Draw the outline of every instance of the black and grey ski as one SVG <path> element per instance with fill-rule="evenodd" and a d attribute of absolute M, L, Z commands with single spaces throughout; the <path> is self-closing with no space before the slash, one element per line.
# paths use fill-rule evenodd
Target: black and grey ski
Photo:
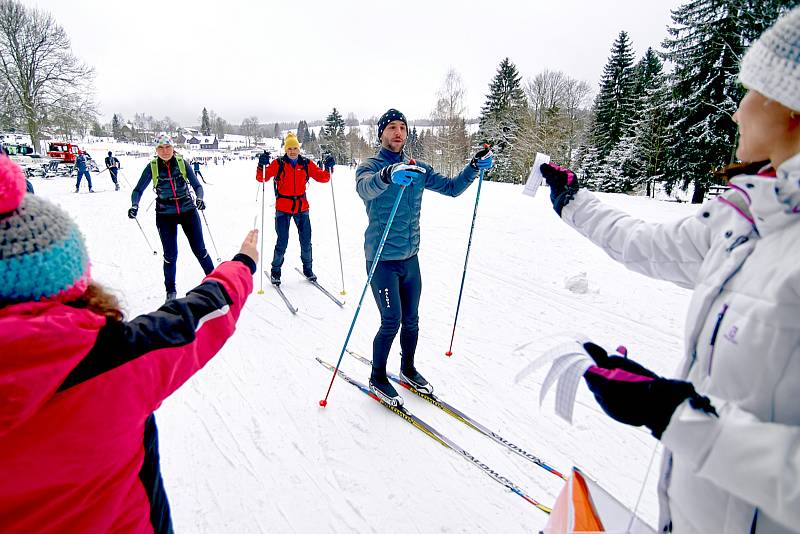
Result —
<path fill-rule="evenodd" d="M 531 462 L 559 477 L 566 480 L 564 475 L 539 458 L 497 434 L 432 393 L 427 393 L 417 389 L 412 385 L 398 376 L 387 371 L 387 377 L 394 381 L 404 388 L 419 396 L 451 416 Z M 347 348 L 348 353 L 366 365 L 372 366 L 372 360 Z"/>
<path fill-rule="evenodd" d="M 299 309 L 293 306 L 282 290 L 279 284 L 272 284 L 287 307 L 291 313 L 296 315 Z M 270 274 L 265 271 L 265 274 Z"/>
<path fill-rule="evenodd" d="M 372 392 L 367 386 L 338 370 L 337 375 L 341 378 L 372 398 L 391 411 L 437 442 L 461 456 L 488 476 L 539 509 L 549 514 L 553 509 L 544 505 L 531 497 L 507 478 L 501 475 L 482 462 L 434 428 L 401 406 L 393 406 L 383 401 Z M 336 371 L 334 366 L 317 357 L 315 359 L 324 367 L 332 372 Z"/>
<path fill-rule="evenodd" d="M 311 284 L 318 289 L 340 307 L 344 307 L 345 302 L 339 300 L 319 283 L 316 279 L 307 278 L 301 270 L 295 267 L 295 270 L 300 274 Z"/>

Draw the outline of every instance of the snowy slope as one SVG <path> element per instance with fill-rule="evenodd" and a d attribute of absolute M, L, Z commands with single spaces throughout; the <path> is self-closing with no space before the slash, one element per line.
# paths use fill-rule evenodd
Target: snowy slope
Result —
<path fill-rule="evenodd" d="M 331 375 L 313 360 L 317 355 L 335 364 L 366 278 L 362 239 L 367 217 L 354 189 L 354 170 L 337 166 L 332 185 L 310 183 L 315 269 L 322 283 L 336 293 L 341 287 L 331 193 L 335 190 L 341 237 L 347 305 L 341 310 L 293 272 L 300 263 L 295 229 L 291 233 L 282 286 L 301 311 L 292 317 L 266 280 L 263 294 L 252 294 L 234 335 L 217 357 L 158 410 L 163 471 L 178 532 L 381 532 L 532 532 L 544 525 L 547 516 L 344 382 L 336 380 L 327 409 L 318 408 Z M 535 200 L 521 195 L 521 186 L 487 183 L 483 187 L 453 356 L 446 359 L 476 188 L 453 200 L 428 191 L 424 199 L 420 259 L 423 276 L 418 366 L 441 396 L 490 428 L 565 472 L 578 465 L 631 507 L 635 502 L 656 442 L 644 431 L 617 424 L 603 415 L 585 388 L 580 388 L 573 427 L 553 415 L 551 398 L 540 411 L 537 401 L 544 370 L 515 385 L 516 372 L 556 343 L 563 332 L 581 331 L 610 348 L 624 342 L 633 357 L 660 373 L 670 373 L 678 363 L 688 291 L 627 272 L 555 217 L 544 190 Z M 130 189 L 148 160 L 122 157 L 123 191 L 114 192 L 107 172 L 94 177 L 97 194 L 74 194 L 72 179 L 34 180 L 36 190 L 72 212 L 87 237 L 95 278 L 118 291 L 130 316 L 155 309 L 164 299 L 160 253 L 149 189 L 142 199 L 139 218 L 158 254 L 154 256 L 133 221 L 126 219 Z M 253 161 L 235 161 L 205 168 L 208 224 L 223 260 L 232 257 L 249 227 L 261 224 Z M 545 504 L 552 504 L 561 486 L 560 480 L 503 448 L 408 393 L 405 406 Z M 650 220 L 667 220 L 693 213 L 691 206 L 618 195 L 603 195 L 604 200 Z M 380 319 L 368 291 L 349 346 L 368 355 Z M 202 272 L 181 235 L 178 268 L 179 295 L 200 281 Z M 652 524 L 656 518 L 655 463 L 639 511 Z M 275 236 L 271 227 L 274 197 L 267 186 L 264 255 L 270 263 Z M 565 289 L 565 279 L 585 271 L 590 291 L 580 294 Z M 368 367 L 345 355 L 343 370 L 364 381 L 368 378 Z M 400 367 L 397 346 L 390 359 L 390 369 Z M 89 149 L 104 155 L 105 147 L 93 146 Z"/>

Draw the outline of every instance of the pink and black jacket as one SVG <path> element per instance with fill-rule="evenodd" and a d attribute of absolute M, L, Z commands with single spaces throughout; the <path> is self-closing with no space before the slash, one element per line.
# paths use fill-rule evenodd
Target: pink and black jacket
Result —
<path fill-rule="evenodd" d="M 156 311 L 125 322 L 113 321 L 87 310 L 74 308 L 57 302 L 29 302 L 0 308 L 0 502 L 0 532 L 154 533 L 172 531 L 169 509 L 159 470 L 156 426 L 153 414 L 161 402 L 199 370 L 220 350 L 233 332 L 241 310 L 252 289 L 253 260 L 240 254 L 233 261 L 223 263 L 184 298 L 169 302 Z"/>

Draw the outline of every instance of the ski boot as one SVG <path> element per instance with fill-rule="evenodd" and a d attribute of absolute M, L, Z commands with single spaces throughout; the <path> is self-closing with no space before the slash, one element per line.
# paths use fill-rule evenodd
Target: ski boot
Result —
<path fill-rule="evenodd" d="M 281 282 L 281 273 L 282 272 L 273 270 L 272 272 L 271 270 L 270 280 L 272 284 L 276 286 L 280 286 Z"/>
<path fill-rule="evenodd" d="M 119 184 L 117 183 L 115 183 L 115 191 L 119 191 L 120 189 Z"/>
<path fill-rule="evenodd" d="M 165 304 L 177 298 L 177 294 L 175 291 L 169 292 L 169 290 L 166 294 Z"/>
<path fill-rule="evenodd" d="M 403 399 L 397 392 L 390 382 L 385 377 L 383 381 L 370 378 L 369 383 L 369 389 L 381 401 L 391 406 L 398 407 L 403 406 Z"/>
<path fill-rule="evenodd" d="M 306 267 L 304 265 L 303 270 L 303 274 L 309 281 L 313 282 L 317 280 L 317 276 L 313 273 L 312 269 L 310 266 Z"/>
<path fill-rule="evenodd" d="M 421 393 L 424 393 L 430 395 L 433 393 L 433 387 L 415 368 L 407 372 L 402 370 L 401 371 L 399 376 L 402 381 L 407 383 Z"/>

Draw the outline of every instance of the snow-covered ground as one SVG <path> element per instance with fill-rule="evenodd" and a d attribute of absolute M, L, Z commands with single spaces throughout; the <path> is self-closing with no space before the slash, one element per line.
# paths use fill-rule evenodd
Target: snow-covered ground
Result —
<path fill-rule="evenodd" d="M 342 288 L 333 213 L 332 190 L 338 211 L 347 305 L 341 310 L 293 271 L 300 263 L 296 231 L 292 230 L 283 275 L 285 292 L 301 310 L 293 317 L 265 279 L 263 295 L 259 275 L 235 334 L 215 359 L 158 410 L 163 471 L 177 532 L 442 532 L 531 533 L 546 524 L 547 516 L 346 383 L 336 380 L 326 409 L 318 407 L 331 375 L 314 360 L 315 355 L 336 363 L 366 278 L 363 244 L 366 215 L 354 188 L 354 170 L 337 166 L 332 186 L 313 182 L 309 186 L 316 272 L 321 282 L 336 293 Z M 483 186 L 453 356 L 446 358 L 476 192 L 474 186 L 456 200 L 427 191 L 423 205 L 420 259 L 423 276 L 418 367 L 444 398 L 495 431 L 564 472 L 576 464 L 630 507 L 636 502 L 656 442 L 646 431 L 617 424 L 603 414 L 585 387 L 580 387 L 573 427 L 554 415 L 552 397 L 539 410 L 538 397 L 544 370 L 517 384 L 514 375 L 534 358 L 558 343 L 560 333 L 582 331 L 609 349 L 625 343 L 632 357 L 660 373 L 671 374 L 679 361 L 688 291 L 626 271 L 556 218 L 544 189 L 534 200 L 521 194 L 522 186 L 487 182 Z M 74 194 L 74 179 L 33 180 L 37 194 L 50 198 L 73 214 L 87 238 L 95 278 L 118 291 L 130 316 L 154 310 L 164 299 L 160 251 L 149 189 L 142 200 L 138 217 L 158 255 L 153 255 L 135 223 L 126 217 L 131 190 L 148 160 L 122 156 L 122 190 L 115 193 L 107 172 L 93 176 L 96 194 Z M 252 160 L 205 167 L 209 251 L 216 257 L 211 235 L 223 260 L 233 257 L 248 229 L 261 225 L 261 205 Z M 516 455 L 408 393 L 405 406 L 545 504 L 552 504 L 561 487 L 560 479 Z M 619 195 L 601 195 L 605 201 L 652 221 L 671 220 L 694 212 L 694 206 Z M 368 355 L 380 318 L 368 291 L 349 346 Z M 202 272 L 182 235 L 179 239 L 178 294 L 200 282 Z M 656 517 L 656 461 L 650 472 L 639 513 L 653 525 Z M 265 204 L 264 260 L 269 264 L 275 239 L 272 221 L 274 198 L 269 184 Z M 366 382 L 369 369 L 347 355 L 342 370 Z M 107 147 L 93 144 L 89 151 L 101 162 Z M 390 358 L 390 369 L 400 367 L 397 345 Z"/>

